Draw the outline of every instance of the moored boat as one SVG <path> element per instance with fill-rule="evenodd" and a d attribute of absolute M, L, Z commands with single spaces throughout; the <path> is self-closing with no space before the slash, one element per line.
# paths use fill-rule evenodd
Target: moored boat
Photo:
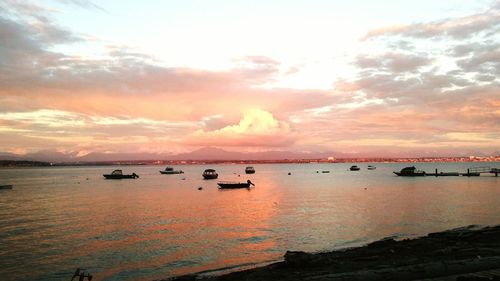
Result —
<path fill-rule="evenodd" d="M 132 179 L 139 178 L 139 175 L 135 174 L 136 173 L 128 174 L 123 174 L 122 170 L 115 170 L 110 174 L 103 174 L 103 176 L 107 179 Z"/>
<path fill-rule="evenodd" d="M 0 185 L 0 190 L 3 189 L 12 189 L 13 187 L 13 185 Z"/>
<path fill-rule="evenodd" d="M 249 185 L 256 186 L 249 180 L 246 181 L 248 182 L 227 182 L 229 181 L 220 182 L 216 183 L 218 184 L 220 189 L 225 189 L 244 188 L 248 188 L 251 186 Z"/>
<path fill-rule="evenodd" d="M 185 173 L 181 170 L 174 170 L 174 168 L 172 167 L 166 167 L 165 170 L 159 172 L 162 174 L 182 174 Z"/>
<path fill-rule="evenodd" d="M 255 172 L 255 171 L 254 167 L 250 166 L 249 166 L 245 168 L 245 173 L 248 174 L 254 174 Z"/>
<path fill-rule="evenodd" d="M 370 165 L 369 164 L 367 169 L 370 170 L 374 170 L 377 168 L 374 166 Z"/>
<path fill-rule="evenodd" d="M 218 177 L 218 173 L 213 169 L 206 169 L 203 173 L 202 175 L 204 179 L 217 179 Z"/>
<path fill-rule="evenodd" d="M 410 177 L 424 176 L 426 175 L 425 171 L 422 171 L 418 170 L 413 166 L 409 167 L 407 167 L 403 168 L 400 172 L 394 172 L 397 176 Z"/>
<path fill-rule="evenodd" d="M 354 165 L 350 167 L 350 171 L 359 171 L 360 169 L 358 166 Z"/>

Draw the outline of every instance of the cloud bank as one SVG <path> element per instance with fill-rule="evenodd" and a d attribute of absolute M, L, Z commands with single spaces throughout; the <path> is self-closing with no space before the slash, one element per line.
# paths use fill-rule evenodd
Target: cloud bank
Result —
<path fill-rule="evenodd" d="M 483 12 L 463 17 L 380 28 L 368 31 L 358 44 L 371 51 L 351 53 L 350 67 L 355 68 L 355 75 L 332 79 L 332 88 L 327 90 L 268 87 L 291 71 L 283 63 L 263 55 L 248 54 L 235 59 L 233 67 L 226 70 L 205 70 L 186 67 L 171 67 L 151 56 L 123 46 L 110 45 L 100 41 L 104 51 L 96 57 L 68 55 L 60 47 L 95 43 L 96 39 L 87 34 L 79 34 L 66 29 L 53 20 L 55 11 L 35 5 L 12 1 L 0 3 L 0 136 L 2 140 L 0 151 L 22 153 L 49 149 L 71 153 L 140 151 L 153 152 L 182 152 L 205 146 L 226 147 L 241 150 L 270 149 L 304 151 L 319 151 L 336 150 L 349 152 L 417 149 L 458 154 L 473 149 L 487 152 L 500 150 L 500 78 L 499 5 L 493 5 Z M 66 1 L 88 9 L 101 9 L 88 1 Z"/>

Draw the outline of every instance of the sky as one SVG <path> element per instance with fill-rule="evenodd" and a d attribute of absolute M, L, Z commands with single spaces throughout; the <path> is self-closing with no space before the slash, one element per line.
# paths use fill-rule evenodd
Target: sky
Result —
<path fill-rule="evenodd" d="M 490 154 L 500 151 L 500 1 L 480 0 L 426 1 L 319 1 L 221 1 L 92 1 L 80 0 L 24 1 L 0 0 L 0 152 L 23 155 L 43 151 L 71 154 L 77 157 L 93 153 L 183 153 L 206 147 L 215 147 L 230 151 L 257 152 L 270 151 L 317 152 L 336 152 L 382 156 L 386 153 L 459 156 L 473 153 Z"/>

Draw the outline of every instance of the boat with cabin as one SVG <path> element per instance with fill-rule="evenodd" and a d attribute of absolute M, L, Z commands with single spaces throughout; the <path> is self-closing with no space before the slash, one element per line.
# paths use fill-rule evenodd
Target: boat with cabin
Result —
<path fill-rule="evenodd" d="M 106 178 L 104 179 L 134 179 L 139 178 L 139 175 L 135 174 L 136 173 L 128 174 L 123 174 L 122 170 L 121 170 L 117 169 L 119 170 L 115 170 L 110 174 L 104 174 L 102 175 Z"/>
<path fill-rule="evenodd" d="M 374 166 L 370 165 L 369 164 L 367 169 L 370 170 L 374 170 L 377 168 Z"/>
<path fill-rule="evenodd" d="M 410 167 L 406 167 L 400 170 L 402 171 L 398 172 L 392 172 L 398 176 L 409 177 L 411 177 L 426 176 L 426 172 L 424 171 L 417 170 L 416 167 L 412 166 Z"/>
<path fill-rule="evenodd" d="M 220 189 L 226 189 L 245 188 L 250 188 L 251 184 L 252 186 L 256 186 L 249 180 L 246 181 L 248 182 L 233 182 L 225 181 L 216 183 L 218 184 Z"/>
<path fill-rule="evenodd" d="M 218 177 L 218 173 L 213 169 L 206 169 L 203 173 L 202 175 L 204 179 L 217 179 Z"/>
<path fill-rule="evenodd" d="M 182 174 L 185 173 L 181 170 L 174 170 L 174 168 L 172 167 L 166 167 L 165 170 L 160 171 L 161 174 Z"/>
<path fill-rule="evenodd" d="M 245 168 L 245 173 L 248 174 L 254 174 L 255 172 L 255 171 L 254 167 L 250 166 L 249 166 Z"/>
<path fill-rule="evenodd" d="M 350 171 L 359 171 L 360 169 L 358 166 L 354 165 L 350 167 Z"/>

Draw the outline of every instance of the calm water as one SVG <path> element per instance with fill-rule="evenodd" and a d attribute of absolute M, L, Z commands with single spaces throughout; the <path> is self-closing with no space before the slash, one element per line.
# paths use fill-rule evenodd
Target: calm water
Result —
<path fill-rule="evenodd" d="M 236 267 L 255 262 L 263 262 L 281 259 L 286 250 L 321 251 L 360 244 L 393 235 L 402 237 L 419 235 L 471 224 L 492 225 L 500 224 L 500 177 L 485 176 L 479 177 L 401 178 L 393 176 L 392 171 L 402 169 L 406 164 L 376 164 L 377 170 L 366 170 L 367 164 L 359 164 L 362 170 L 358 172 L 347 171 L 350 164 L 308 164 L 254 165 L 257 173 L 253 175 L 244 175 L 244 165 L 209 165 L 219 172 L 220 180 L 252 180 L 256 185 L 254 189 L 218 190 L 215 180 L 207 181 L 202 179 L 201 172 L 209 166 L 177 166 L 186 173 L 179 175 L 160 175 L 160 166 L 121 166 L 125 173 L 135 172 L 141 176 L 138 180 L 104 180 L 102 174 L 112 171 L 115 167 L 93 167 L 0 169 L 0 182 L 15 185 L 14 190 L 0 190 L 0 280 L 69 280 L 77 267 L 86 268 L 95 276 L 95 280 L 150 280 L 187 273 L 226 267 Z M 483 165 L 500 167 L 499 163 L 478 164 L 474 163 L 432 164 L 416 164 L 417 168 L 424 170 L 465 171 L 467 167 Z M 315 173 L 322 170 L 331 170 L 329 174 Z"/>

